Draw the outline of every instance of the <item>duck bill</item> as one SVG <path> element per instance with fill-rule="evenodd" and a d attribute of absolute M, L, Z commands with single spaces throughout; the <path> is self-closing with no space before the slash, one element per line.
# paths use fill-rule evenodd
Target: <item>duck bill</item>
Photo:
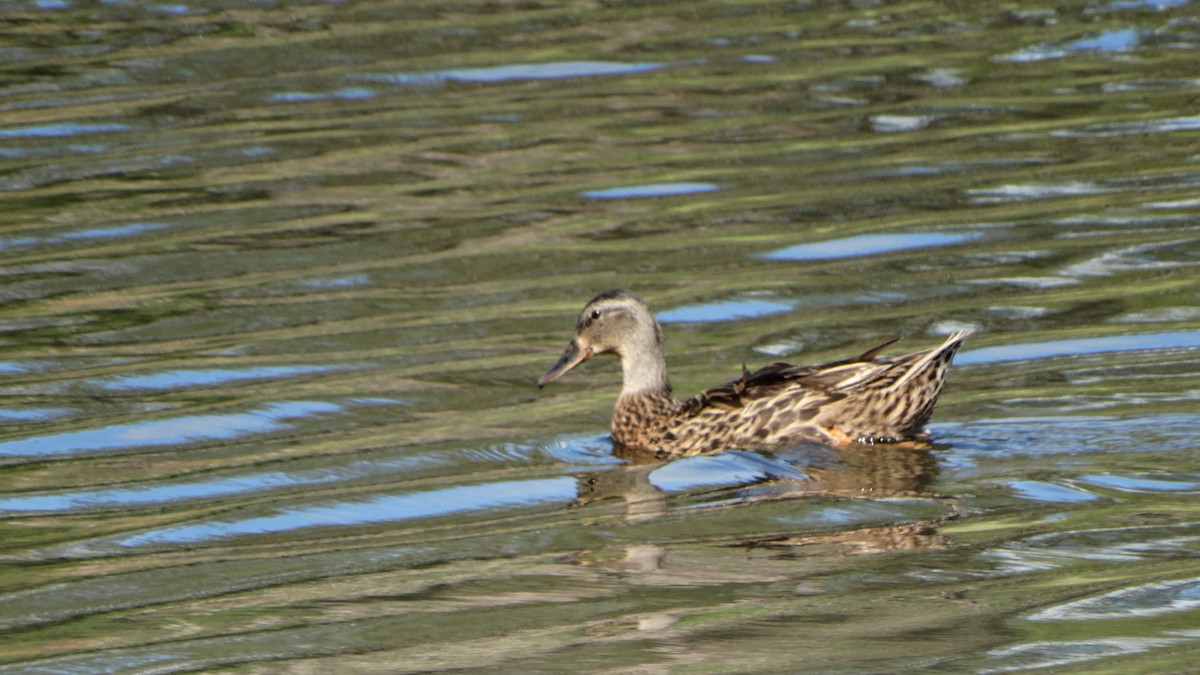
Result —
<path fill-rule="evenodd" d="M 590 358 L 593 354 L 591 347 L 582 347 L 576 338 L 569 343 L 559 359 L 538 381 L 539 388 L 557 379 L 576 366 Z"/>

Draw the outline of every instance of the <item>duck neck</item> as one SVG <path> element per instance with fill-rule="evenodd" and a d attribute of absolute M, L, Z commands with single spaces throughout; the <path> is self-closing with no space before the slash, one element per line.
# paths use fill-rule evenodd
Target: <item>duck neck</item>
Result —
<path fill-rule="evenodd" d="M 672 390 L 666 372 L 666 365 L 661 344 L 661 337 L 654 340 L 641 342 L 636 348 L 626 350 L 619 354 L 623 372 L 623 385 L 620 397 L 637 396 L 652 394 L 665 394 L 669 396 Z"/>

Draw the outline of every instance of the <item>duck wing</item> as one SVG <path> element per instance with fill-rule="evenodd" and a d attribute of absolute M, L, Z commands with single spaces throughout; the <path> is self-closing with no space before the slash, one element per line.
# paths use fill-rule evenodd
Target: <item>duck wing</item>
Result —
<path fill-rule="evenodd" d="M 898 338 L 883 343 L 855 357 L 816 365 L 799 366 L 784 362 L 775 362 L 752 372 L 743 366 L 742 374 L 739 378 L 705 390 L 684 403 L 693 412 L 709 407 L 731 410 L 743 407 L 751 401 L 776 395 L 786 389 L 799 386 L 824 395 L 825 400 L 840 398 L 845 395 L 838 391 L 861 376 L 893 361 L 876 358 L 881 351 L 896 342 Z"/>
<path fill-rule="evenodd" d="M 919 437 L 942 388 L 948 366 L 967 334 L 957 332 L 939 346 L 894 357 L 878 356 L 892 341 L 886 342 L 852 358 L 802 367 L 779 361 L 752 372 L 744 368 L 739 378 L 706 390 L 677 404 L 676 420 L 668 434 L 688 447 L 683 454 L 694 454 L 732 445 L 779 444 L 807 438 L 841 444 L 853 440 L 865 442 L 895 441 Z"/>

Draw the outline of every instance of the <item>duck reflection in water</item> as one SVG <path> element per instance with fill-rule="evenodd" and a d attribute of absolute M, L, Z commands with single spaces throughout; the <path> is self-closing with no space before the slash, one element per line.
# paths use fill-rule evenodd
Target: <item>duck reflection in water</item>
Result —
<path fill-rule="evenodd" d="M 755 475 L 755 479 L 743 484 L 719 488 L 714 492 L 733 498 L 739 503 L 813 496 L 831 496 L 861 498 L 942 498 L 930 488 L 938 476 L 938 466 L 930 444 L 893 446 L 884 446 L 857 444 L 835 448 L 814 443 L 807 443 L 782 451 L 762 451 L 766 464 L 745 464 Z M 577 477 L 577 507 L 608 498 L 622 498 L 632 510 L 633 519 L 643 519 L 649 515 L 666 513 L 666 507 L 648 508 L 643 503 L 666 500 L 665 493 L 651 482 L 651 474 L 670 465 L 645 454 L 631 453 L 617 446 L 613 452 L 630 463 L 606 471 L 585 473 Z M 798 469 L 805 474 L 802 478 L 794 477 Z M 779 468 L 772 473 L 771 462 Z"/>
<path fill-rule="evenodd" d="M 744 481 L 732 483 L 728 480 L 704 490 L 673 497 L 655 482 L 657 471 L 668 472 L 673 463 L 704 461 L 700 458 L 663 463 L 651 453 L 633 453 L 619 447 L 613 450 L 629 463 L 609 470 L 578 475 L 576 506 L 585 506 L 609 499 L 623 500 L 622 518 L 631 523 L 648 521 L 669 514 L 672 499 L 685 500 L 693 508 L 697 498 L 708 504 L 707 508 L 732 508 L 765 501 L 826 497 L 862 499 L 912 499 L 941 501 L 945 498 L 932 488 L 940 471 L 930 443 L 909 443 L 883 446 L 858 444 L 836 447 L 811 442 L 796 445 L 782 450 L 726 453 L 733 465 L 744 468 Z M 868 528 L 813 535 L 786 535 L 740 542 L 742 546 L 754 548 L 791 548 L 819 544 L 833 544 L 843 553 L 877 552 L 896 549 L 940 547 L 946 543 L 936 532 L 938 522 L 928 521 L 880 528 Z M 661 563 L 666 553 L 660 546 L 654 558 Z M 648 557 L 639 550 L 638 561 Z M 699 478 L 700 485 L 707 484 L 706 478 Z M 712 478 L 721 479 L 715 470 Z"/>

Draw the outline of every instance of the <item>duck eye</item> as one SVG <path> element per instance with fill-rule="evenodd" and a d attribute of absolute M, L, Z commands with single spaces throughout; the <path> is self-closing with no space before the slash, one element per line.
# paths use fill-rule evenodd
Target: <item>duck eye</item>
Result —
<path fill-rule="evenodd" d="M 598 309 L 596 309 L 591 312 L 590 318 L 594 320 L 598 319 L 601 315 L 601 311 Z"/>

